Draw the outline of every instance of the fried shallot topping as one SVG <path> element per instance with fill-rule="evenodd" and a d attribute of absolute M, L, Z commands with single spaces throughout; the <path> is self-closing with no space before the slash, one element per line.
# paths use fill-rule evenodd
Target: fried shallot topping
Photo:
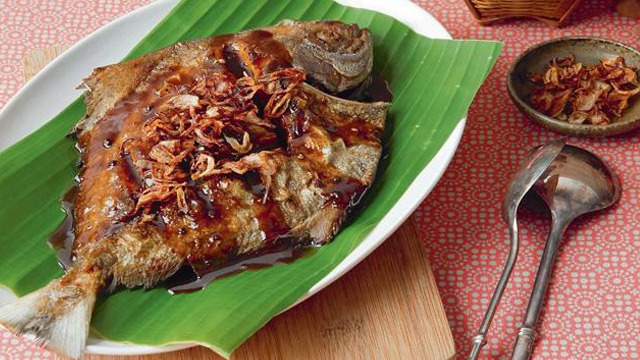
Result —
<path fill-rule="evenodd" d="M 601 60 L 599 64 L 592 66 L 585 66 L 579 62 L 575 62 L 575 57 L 571 55 L 565 58 L 554 58 L 545 72 L 532 75 L 530 79 L 536 86 L 531 95 L 531 104 L 538 111 L 555 118 L 577 124 L 592 124 L 597 125 L 610 123 L 614 118 L 622 116 L 622 112 L 629 106 L 629 99 L 640 92 L 640 86 L 635 68 L 627 66 L 623 57 L 616 57 Z"/>
<path fill-rule="evenodd" d="M 207 73 L 194 79 L 193 86 L 182 93 L 172 97 L 159 106 L 155 115 L 143 124 L 143 137 L 124 141 L 121 151 L 128 158 L 142 179 L 135 211 L 151 212 L 154 204 L 175 200 L 181 212 L 188 213 L 188 185 L 211 178 L 212 176 L 232 173 L 243 174 L 251 170 L 258 170 L 268 178 L 273 171 L 265 161 L 255 161 L 260 158 L 250 154 L 253 149 L 251 128 L 257 127 L 273 132 L 276 126 L 274 122 L 285 113 L 292 98 L 297 95 L 297 86 L 305 80 L 305 72 L 295 68 L 286 68 L 255 78 L 247 76 L 237 79 L 232 74 L 219 72 Z M 161 88 L 159 96 L 166 95 L 166 87 L 177 81 L 172 75 Z M 267 105 L 257 107 L 265 101 Z"/>

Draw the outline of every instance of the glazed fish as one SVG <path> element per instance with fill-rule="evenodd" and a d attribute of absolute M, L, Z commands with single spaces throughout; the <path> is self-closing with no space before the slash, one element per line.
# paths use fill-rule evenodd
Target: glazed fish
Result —
<path fill-rule="evenodd" d="M 151 288 L 186 266 L 191 266 L 199 275 L 233 262 L 294 247 L 323 244 L 333 239 L 349 210 L 373 181 L 381 152 L 381 139 L 389 102 L 354 102 L 329 95 L 355 88 L 369 78 L 373 62 L 371 34 L 365 29 L 335 21 L 298 22 L 284 21 L 272 27 L 180 43 L 133 60 L 96 69 L 84 82 L 87 115 L 75 128 L 82 161 L 74 211 L 73 263 L 62 278 L 0 309 L 0 323 L 16 333 L 33 335 L 38 343 L 67 356 L 80 358 L 86 340 L 92 311 L 98 292 L 119 286 Z"/>

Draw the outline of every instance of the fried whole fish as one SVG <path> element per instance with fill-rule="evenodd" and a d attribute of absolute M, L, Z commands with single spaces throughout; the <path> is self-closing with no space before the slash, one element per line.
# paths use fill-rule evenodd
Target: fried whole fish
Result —
<path fill-rule="evenodd" d="M 33 335 L 38 343 L 72 358 L 80 357 L 86 341 L 94 301 L 101 289 L 118 286 L 149 288 L 171 276 L 185 264 L 201 273 L 241 259 L 296 246 L 327 243 L 337 232 L 350 208 L 373 181 L 381 152 L 381 140 L 388 102 L 364 103 L 344 100 L 327 94 L 354 88 L 370 76 L 373 61 L 371 36 L 368 30 L 334 21 L 299 22 L 284 21 L 272 27 L 180 43 L 133 60 L 96 69 L 84 82 L 87 115 L 75 128 L 82 161 L 74 219 L 73 264 L 62 277 L 0 309 L 0 323 L 16 333 Z"/>

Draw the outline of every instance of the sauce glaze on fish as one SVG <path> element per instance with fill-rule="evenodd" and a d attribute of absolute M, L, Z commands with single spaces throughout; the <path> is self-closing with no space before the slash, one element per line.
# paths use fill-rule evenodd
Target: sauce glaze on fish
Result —
<path fill-rule="evenodd" d="M 86 338 L 91 311 L 98 292 L 108 284 L 150 288 L 174 274 L 188 264 L 199 277 L 210 278 L 258 263 L 263 259 L 289 258 L 300 246 L 325 244 L 334 237 L 349 210 L 373 182 L 382 147 L 381 142 L 388 102 L 361 102 L 344 100 L 326 93 L 347 93 L 369 78 L 373 61 L 371 36 L 367 30 L 334 21 L 301 22 L 285 21 L 273 27 L 181 43 L 129 61 L 97 69 L 84 81 L 87 116 L 75 128 L 82 159 L 71 225 L 74 229 L 73 261 L 62 278 L 0 310 L 0 323 L 18 333 L 31 333 L 55 350 L 72 357 L 80 357 Z M 67 334 L 72 326 L 73 337 L 61 339 L 57 334 Z M 69 234 L 68 226 L 57 233 Z"/>

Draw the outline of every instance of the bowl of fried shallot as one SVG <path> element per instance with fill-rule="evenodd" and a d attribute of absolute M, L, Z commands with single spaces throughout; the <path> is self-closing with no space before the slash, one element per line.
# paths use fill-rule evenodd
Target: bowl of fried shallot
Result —
<path fill-rule="evenodd" d="M 640 80 L 638 74 L 640 63 L 640 51 L 631 47 L 615 41 L 590 37 L 564 37 L 541 43 L 527 50 L 512 63 L 508 72 L 508 91 L 515 105 L 532 121 L 550 130 L 566 135 L 597 137 L 617 135 L 630 131 L 640 126 Z"/>

